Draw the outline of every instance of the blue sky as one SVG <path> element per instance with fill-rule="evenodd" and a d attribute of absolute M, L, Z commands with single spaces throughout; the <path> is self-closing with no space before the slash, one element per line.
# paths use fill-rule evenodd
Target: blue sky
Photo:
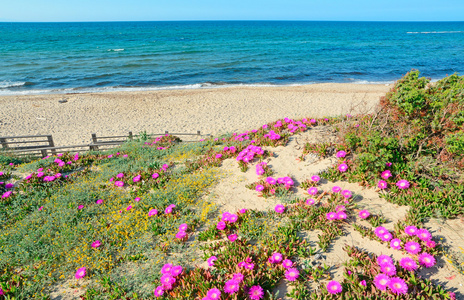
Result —
<path fill-rule="evenodd" d="M 55 22 L 72 21 L 155 21 L 178 20 L 329 20 L 352 21 L 464 21 L 464 0 L 458 0 L 354 0 L 209 0 L 4 0 L 0 7 L 0 21 L 51 21 Z"/>

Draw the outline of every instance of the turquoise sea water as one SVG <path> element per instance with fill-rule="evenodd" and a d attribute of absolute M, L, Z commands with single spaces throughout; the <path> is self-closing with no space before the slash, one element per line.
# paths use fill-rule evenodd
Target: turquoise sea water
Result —
<path fill-rule="evenodd" d="M 228 85 L 274 85 L 307 84 L 318 82 L 342 82 L 349 83 L 392 82 L 413 68 L 420 70 L 424 76 L 436 79 L 455 72 L 464 74 L 464 22 L 349 22 L 211 21 L 207 22 L 113 22 L 91 23 L 0 23 L 0 95 L 38 93 L 61 93 L 93 91 L 171 88 L 195 88 Z"/>

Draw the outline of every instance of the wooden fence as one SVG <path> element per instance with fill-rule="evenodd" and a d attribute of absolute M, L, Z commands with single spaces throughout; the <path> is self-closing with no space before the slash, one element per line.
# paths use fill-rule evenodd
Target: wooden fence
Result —
<path fill-rule="evenodd" d="M 128 135 L 116 136 L 97 136 L 94 132 L 91 136 L 91 143 L 87 144 L 64 146 L 55 146 L 52 135 L 21 136 L 1 137 L 0 136 L 1 152 L 12 154 L 16 156 L 45 157 L 49 155 L 49 152 L 54 155 L 58 153 L 73 151 L 79 152 L 105 150 L 110 148 L 115 147 L 139 137 L 139 135 L 134 135 L 130 131 Z M 182 140 L 182 142 L 193 142 L 198 141 L 203 137 L 210 137 L 210 134 L 203 134 L 199 131 L 196 133 L 170 133 L 169 131 L 165 131 L 165 133 L 147 135 L 147 137 L 152 138 L 169 134 L 177 136 L 183 136 L 196 137 L 196 140 Z"/>

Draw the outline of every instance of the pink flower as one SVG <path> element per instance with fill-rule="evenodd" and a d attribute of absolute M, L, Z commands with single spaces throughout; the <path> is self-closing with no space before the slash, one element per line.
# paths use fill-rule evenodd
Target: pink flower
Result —
<path fill-rule="evenodd" d="M 396 184 L 399 189 L 405 189 L 409 188 L 410 184 L 407 180 L 399 180 Z"/>
<path fill-rule="evenodd" d="M 411 236 L 415 236 L 417 233 L 418 229 L 414 226 L 406 226 L 405 229 L 405 233 Z"/>
<path fill-rule="evenodd" d="M 158 214 L 158 211 L 156 209 L 152 209 L 148 212 L 148 216 L 153 216 Z"/>
<path fill-rule="evenodd" d="M 224 292 L 230 294 L 236 293 L 239 289 L 240 288 L 239 284 L 240 283 L 233 279 L 229 279 L 225 284 L 224 288 Z"/>
<path fill-rule="evenodd" d="M 365 287 L 366 285 L 367 287 L 367 284 L 365 280 L 361 280 L 363 281 L 360 281 L 360 285 Z"/>
<path fill-rule="evenodd" d="M 129 205 L 126 209 L 126 211 L 130 211 L 132 209 L 132 205 Z"/>
<path fill-rule="evenodd" d="M 182 266 L 178 265 L 177 266 L 173 266 L 170 273 L 173 277 L 175 277 L 179 275 L 183 272 L 183 270 Z"/>
<path fill-rule="evenodd" d="M 222 157 L 222 154 L 218 153 L 218 155 L 217 153 L 215 157 L 218 159 Z"/>
<path fill-rule="evenodd" d="M 426 242 L 432 239 L 432 235 L 431 234 L 427 229 L 421 228 L 416 232 L 416 236 L 420 238 L 419 239 L 425 242 Z"/>
<path fill-rule="evenodd" d="M 239 213 L 241 214 L 245 214 L 247 211 L 247 209 L 243 208 L 244 209 L 240 209 Z"/>
<path fill-rule="evenodd" d="M 410 241 L 406 243 L 404 247 L 407 252 L 411 254 L 417 254 L 421 251 L 421 247 L 420 246 L 417 242 L 411 241 Z"/>
<path fill-rule="evenodd" d="M 124 174 L 123 173 L 119 173 L 119 175 L 118 173 L 116 177 L 119 178 L 123 178 L 124 176 Z"/>
<path fill-rule="evenodd" d="M 379 180 L 378 184 L 378 188 L 381 189 L 386 189 L 388 187 L 388 183 L 387 182 L 383 180 Z"/>
<path fill-rule="evenodd" d="M 218 221 L 216 228 L 219 230 L 224 230 L 226 227 L 226 223 L 222 221 L 220 221 L 219 223 Z"/>
<path fill-rule="evenodd" d="M 39 207 L 38 211 L 39 210 L 40 211 L 42 211 L 44 207 L 43 206 Z"/>
<path fill-rule="evenodd" d="M 333 220 L 337 219 L 337 214 L 334 212 L 330 212 L 326 213 L 326 219 L 329 220 Z"/>
<path fill-rule="evenodd" d="M 209 257 L 207 261 L 208 265 L 209 266 L 214 266 L 214 262 L 218 259 L 217 258 L 216 256 L 211 256 L 210 259 Z"/>
<path fill-rule="evenodd" d="M 174 236 L 178 239 L 181 239 L 185 238 L 187 234 L 186 233 L 185 231 L 180 231 Z"/>
<path fill-rule="evenodd" d="M 271 177 L 267 177 L 266 180 L 266 182 L 272 185 L 276 184 L 276 179 L 275 179 Z"/>
<path fill-rule="evenodd" d="M 96 202 L 96 204 L 102 204 L 103 202 L 103 200 L 102 199 L 98 199 Z"/>
<path fill-rule="evenodd" d="M 359 212 L 359 217 L 362 219 L 367 219 L 370 215 L 371 214 L 367 211 L 369 210 L 362 210 L 360 211 Z"/>
<path fill-rule="evenodd" d="M 221 298 L 221 291 L 219 289 L 215 288 L 211 289 L 207 292 L 207 295 L 208 299 L 212 300 L 216 300 Z"/>
<path fill-rule="evenodd" d="M 346 152 L 342 150 L 340 152 L 339 150 L 336 154 L 336 157 L 339 158 L 344 158 L 346 156 Z"/>
<path fill-rule="evenodd" d="M 297 269 L 293 268 L 288 268 L 285 273 L 285 276 L 288 281 L 295 281 L 299 276 L 299 271 Z"/>
<path fill-rule="evenodd" d="M 307 199 L 306 202 L 307 205 L 313 205 L 315 202 L 315 200 L 311 198 L 309 199 Z"/>
<path fill-rule="evenodd" d="M 115 183 L 114 184 L 119 187 L 123 187 L 124 186 L 124 182 L 122 181 L 115 181 Z"/>
<path fill-rule="evenodd" d="M 307 190 L 308 194 L 313 195 L 317 195 L 318 193 L 319 192 L 317 187 L 312 187 Z"/>
<path fill-rule="evenodd" d="M 436 244 L 434 241 L 430 240 L 426 242 L 426 247 L 431 248 L 435 248 Z"/>
<path fill-rule="evenodd" d="M 288 268 L 287 269 L 292 267 L 293 266 L 293 262 L 291 260 L 287 259 L 286 259 L 284 260 L 283 260 L 282 264 L 284 268 Z"/>
<path fill-rule="evenodd" d="M 335 186 L 332 188 L 332 192 L 337 193 L 341 192 L 341 188 L 339 186 Z"/>
<path fill-rule="evenodd" d="M 285 209 L 286 209 L 284 205 L 280 204 L 277 204 L 275 207 L 275 211 L 278 213 L 284 213 Z"/>
<path fill-rule="evenodd" d="M 78 210 L 80 210 L 84 208 L 84 205 L 79 205 L 78 208 Z"/>
<path fill-rule="evenodd" d="M 374 279 L 374 284 L 377 288 L 378 289 L 384 291 L 386 290 L 390 280 L 389 276 L 388 276 L 384 274 L 378 274 Z"/>
<path fill-rule="evenodd" d="M 176 205 L 172 206 L 172 204 L 168 206 L 165 210 L 165 214 L 171 214 L 173 210 L 173 209 L 175 206 Z"/>
<path fill-rule="evenodd" d="M 341 172 L 346 172 L 348 169 L 348 165 L 344 163 L 343 163 L 338 166 L 338 170 Z"/>
<path fill-rule="evenodd" d="M 250 299 L 254 300 L 258 300 L 263 298 L 264 296 L 264 291 L 262 287 L 258 285 L 251 287 L 248 293 L 250 298 Z"/>
<path fill-rule="evenodd" d="M 385 265 L 381 265 L 381 272 L 389 276 L 393 276 L 396 275 L 396 267 L 392 264 L 383 264 Z"/>
<path fill-rule="evenodd" d="M 179 231 L 187 231 L 188 227 L 189 226 L 185 223 L 181 224 L 179 227 Z"/>
<path fill-rule="evenodd" d="M 381 226 L 380 226 L 376 228 L 375 227 L 374 233 L 379 237 L 388 232 L 388 231 L 385 227 Z"/>
<path fill-rule="evenodd" d="M 97 248 L 101 246 L 101 244 L 100 240 L 97 240 L 93 242 L 91 246 L 93 247 L 91 248 Z"/>
<path fill-rule="evenodd" d="M 264 186 L 262 185 L 257 185 L 255 189 L 256 189 L 256 191 L 260 192 L 264 190 Z"/>
<path fill-rule="evenodd" d="M 342 292 L 342 288 L 341 284 L 337 281 L 331 281 L 326 284 L 327 291 L 331 294 L 337 294 Z"/>
<path fill-rule="evenodd" d="M 80 279 L 84 277 L 85 277 L 86 273 L 86 267 L 82 267 L 80 268 L 76 271 L 75 276 L 76 279 Z"/>
<path fill-rule="evenodd" d="M 136 197 L 134 200 L 136 202 L 138 202 L 142 199 L 140 197 Z"/>
<path fill-rule="evenodd" d="M 230 223 L 234 223 L 238 220 L 238 216 L 235 214 L 231 214 L 229 217 L 229 221 Z"/>
<path fill-rule="evenodd" d="M 377 262 L 379 266 L 381 266 L 387 264 L 393 264 L 393 261 L 391 257 L 387 255 L 380 255 L 379 257 L 378 255 Z"/>
<path fill-rule="evenodd" d="M 161 272 L 163 274 L 171 274 L 171 269 L 172 271 L 173 265 L 168 263 L 166 264 L 162 267 Z"/>
<path fill-rule="evenodd" d="M 133 182 L 139 182 L 141 178 L 141 175 L 138 175 L 133 178 Z"/>
<path fill-rule="evenodd" d="M 402 246 L 401 248 L 401 240 L 397 238 L 390 240 L 390 247 L 394 249 L 401 250 Z"/>
<path fill-rule="evenodd" d="M 408 286 L 404 280 L 400 278 L 396 277 L 391 277 L 388 286 L 394 294 L 407 294 L 408 288 Z"/>
<path fill-rule="evenodd" d="M 164 293 L 164 291 L 163 286 L 159 286 L 155 288 L 154 291 L 154 296 L 157 297 L 161 297 Z"/>
<path fill-rule="evenodd" d="M 233 242 L 238 238 L 237 234 L 232 234 L 228 236 L 228 239 L 232 242 Z"/>
<path fill-rule="evenodd" d="M 153 175 L 152 173 L 152 178 L 155 179 L 156 179 L 160 176 L 159 175 L 158 173 L 154 173 Z"/>
<path fill-rule="evenodd" d="M 392 176 L 391 172 L 390 170 L 386 170 L 381 173 L 381 177 L 386 180 Z"/>
<path fill-rule="evenodd" d="M 160 281 L 164 289 L 169 290 L 173 289 L 172 288 L 172 286 L 176 281 L 177 280 L 173 277 L 172 277 L 170 273 L 168 273 L 161 276 Z"/>
<path fill-rule="evenodd" d="M 311 181 L 317 182 L 320 181 L 321 178 L 317 175 L 315 175 L 311 177 Z"/>
<path fill-rule="evenodd" d="M 345 220 L 347 218 L 347 214 L 343 211 L 338 211 L 336 214 L 336 219 L 341 220 Z"/>
<path fill-rule="evenodd" d="M 281 253 L 276 252 L 275 254 L 274 252 L 270 258 L 271 262 L 274 263 L 280 263 L 282 261 L 283 257 Z"/>
<path fill-rule="evenodd" d="M 417 265 L 416 261 L 409 257 L 403 257 L 400 261 L 400 266 L 406 270 L 409 271 L 413 271 L 417 269 L 418 269 L 418 265 Z"/>
<path fill-rule="evenodd" d="M 418 258 L 420 264 L 426 267 L 427 268 L 433 267 L 434 266 L 436 262 L 435 258 L 431 255 L 427 253 L 423 252 L 425 253 L 420 254 Z"/>
<path fill-rule="evenodd" d="M 231 214 L 228 212 L 224 212 L 222 215 L 222 221 L 227 222 L 225 221 L 229 221 L 229 218 Z"/>
<path fill-rule="evenodd" d="M 234 275 L 233 273 L 233 280 L 234 280 L 240 283 L 241 282 L 242 282 L 244 278 L 243 274 L 239 273 L 235 273 Z"/>
<path fill-rule="evenodd" d="M 348 190 L 343 190 L 342 193 L 343 197 L 347 199 L 348 199 L 352 197 L 352 192 Z"/>

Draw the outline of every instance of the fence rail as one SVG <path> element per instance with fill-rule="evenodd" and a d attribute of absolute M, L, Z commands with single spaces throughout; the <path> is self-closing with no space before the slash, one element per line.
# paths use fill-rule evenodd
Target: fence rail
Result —
<path fill-rule="evenodd" d="M 130 131 L 128 135 L 114 136 L 99 136 L 95 133 L 91 133 L 91 143 L 86 144 L 63 146 L 55 146 L 52 135 L 39 135 L 0 137 L 1 150 L 19 156 L 42 157 L 48 156 L 49 151 L 54 155 L 61 152 L 66 152 L 60 150 L 73 151 L 96 151 L 115 147 L 140 136 L 141 135 L 134 135 Z M 187 136 L 208 137 L 212 134 L 203 134 L 199 131 L 196 133 L 170 133 L 169 131 L 165 131 L 165 133 L 146 135 L 151 138 L 168 134 L 179 136 Z M 195 142 L 199 140 L 184 140 L 181 142 Z M 42 138 L 44 137 L 48 138 L 45 140 L 35 140 L 38 138 Z"/>

